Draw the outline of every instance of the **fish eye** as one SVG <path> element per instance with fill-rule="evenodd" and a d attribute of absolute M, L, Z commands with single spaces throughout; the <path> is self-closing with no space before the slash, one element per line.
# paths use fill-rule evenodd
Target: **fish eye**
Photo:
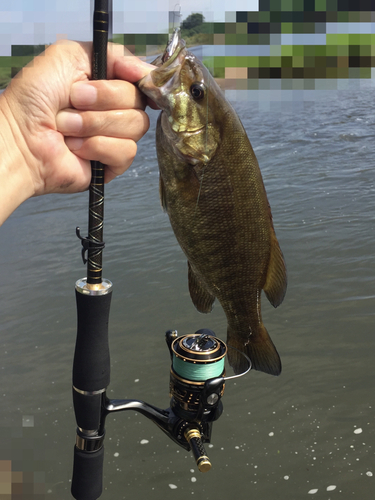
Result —
<path fill-rule="evenodd" d="M 192 96 L 195 100 L 199 100 L 203 98 L 205 94 L 205 86 L 201 83 L 193 83 L 190 88 L 190 92 Z"/>

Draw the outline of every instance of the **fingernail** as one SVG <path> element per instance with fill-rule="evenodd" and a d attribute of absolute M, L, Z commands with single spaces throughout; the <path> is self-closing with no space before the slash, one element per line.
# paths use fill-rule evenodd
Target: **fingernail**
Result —
<path fill-rule="evenodd" d="M 81 115 L 77 113 L 73 112 L 66 111 L 62 111 L 56 115 L 56 125 L 58 130 L 63 133 L 70 135 L 77 133 L 82 129 L 83 121 Z"/>
<path fill-rule="evenodd" d="M 68 147 L 71 151 L 75 151 L 80 149 L 83 143 L 83 140 L 84 139 L 80 138 L 69 137 L 65 139 L 65 142 Z"/>
<path fill-rule="evenodd" d="M 92 84 L 82 82 L 78 82 L 72 86 L 70 97 L 73 105 L 79 107 L 91 105 L 95 103 L 97 99 L 97 90 Z"/>

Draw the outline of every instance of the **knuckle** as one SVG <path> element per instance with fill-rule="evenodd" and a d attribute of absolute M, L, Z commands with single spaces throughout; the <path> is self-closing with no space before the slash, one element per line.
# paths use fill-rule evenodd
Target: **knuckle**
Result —
<path fill-rule="evenodd" d="M 108 145 L 106 145 L 106 137 L 100 135 L 92 138 L 93 145 L 95 149 L 96 154 L 100 154 L 108 150 Z"/>
<path fill-rule="evenodd" d="M 143 134 L 145 134 L 148 130 L 150 126 L 150 121 L 149 117 L 147 113 L 143 111 L 141 111 L 143 119 Z"/>
<path fill-rule="evenodd" d="M 132 118 L 132 125 L 135 132 L 137 136 L 137 140 L 139 140 L 147 131 L 149 129 L 150 123 L 148 115 L 143 111 L 141 110 L 134 110 L 134 112 Z"/>
<path fill-rule="evenodd" d="M 137 152 L 137 146 L 136 142 L 132 141 L 127 141 L 127 156 L 129 161 L 132 162 L 133 162 Z"/>

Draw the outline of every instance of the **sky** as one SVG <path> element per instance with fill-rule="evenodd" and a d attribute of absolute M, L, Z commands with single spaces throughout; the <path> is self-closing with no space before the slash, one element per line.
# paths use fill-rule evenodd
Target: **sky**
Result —
<path fill-rule="evenodd" d="M 0 0 L 0 56 L 11 55 L 11 45 L 28 44 L 39 44 L 54 43 L 57 39 L 66 38 L 73 40 L 92 40 L 92 8 L 95 0 Z M 222 22 L 226 20 L 235 21 L 235 11 L 248 10 L 258 11 L 259 0 L 179 0 L 113 0 L 113 33 L 166 33 L 168 29 L 169 11 L 181 12 L 181 21 L 193 12 L 201 12 L 205 17 L 206 21 L 213 21 Z M 375 23 L 363 23 L 328 23 L 326 27 L 328 33 L 375 33 Z M 325 44 L 325 35 L 315 34 L 313 35 L 283 35 L 277 44 Z"/>
<path fill-rule="evenodd" d="M 39 44 L 52 43 L 58 39 L 65 38 L 77 40 L 92 40 L 91 15 L 91 5 L 94 0 L 0 0 L 0 55 L 10 55 L 11 45 L 20 44 Z M 181 11 L 181 19 L 185 19 L 191 12 L 201 12 L 207 21 L 223 22 L 229 14 L 239 10 L 258 10 L 258 0 L 179 0 L 113 0 L 113 33 L 167 33 L 168 27 L 169 11 Z"/>

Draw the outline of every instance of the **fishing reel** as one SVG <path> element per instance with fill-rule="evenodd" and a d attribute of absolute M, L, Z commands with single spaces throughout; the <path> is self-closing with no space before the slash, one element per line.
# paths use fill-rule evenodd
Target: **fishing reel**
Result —
<path fill-rule="evenodd" d="M 97 329 L 99 317 L 94 318 L 97 307 L 93 305 L 94 322 L 90 325 L 85 324 L 85 332 L 81 332 L 79 314 L 77 340 L 73 368 L 73 400 L 78 428 L 74 450 L 74 461 L 72 485 L 72 495 L 79 500 L 96 500 L 101 495 L 104 452 L 105 420 L 110 413 L 133 410 L 153 421 L 167 436 L 184 449 L 192 452 L 199 470 L 204 473 L 211 469 L 211 464 L 204 447 L 204 443 L 210 443 L 213 423 L 219 418 L 223 411 L 222 399 L 226 380 L 240 376 L 225 377 L 225 358 L 227 351 L 227 345 L 215 336 L 214 332 L 206 329 L 178 337 L 177 331 L 166 331 L 166 341 L 171 355 L 170 384 L 170 406 L 166 409 L 161 409 L 140 400 L 126 399 L 107 399 L 106 390 L 83 390 L 79 388 L 86 372 L 84 363 L 87 358 L 86 342 L 82 341 L 88 330 Z M 81 302 L 88 298 L 85 292 L 85 282 L 79 280 L 76 285 L 78 314 L 82 308 Z M 106 344 L 101 341 L 92 352 L 100 353 Z M 105 373 L 107 362 L 109 370 L 109 355 L 106 363 L 101 365 L 100 374 Z M 108 294 L 103 291 L 102 300 L 111 300 L 105 298 Z M 252 366 L 250 360 L 245 356 L 248 361 L 248 372 Z M 98 326 L 103 331 L 103 316 L 101 316 L 102 324 Z M 93 340 L 96 336 L 91 334 L 91 349 Z M 100 294 L 93 295 L 99 298 Z"/>
<path fill-rule="evenodd" d="M 224 364 L 227 347 L 224 342 L 216 338 L 215 333 L 210 330 L 199 330 L 194 335 L 177 336 L 177 331 L 166 331 L 166 341 L 170 351 L 172 364 L 170 374 L 170 411 L 176 421 L 172 430 L 174 437 L 178 444 L 188 450 L 191 448 L 199 470 L 203 472 L 210 470 L 211 464 L 206 454 L 203 443 L 210 442 L 213 422 L 219 418 L 223 410 L 221 399 L 224 393 L 225 383 L 225 371 Z"/>

